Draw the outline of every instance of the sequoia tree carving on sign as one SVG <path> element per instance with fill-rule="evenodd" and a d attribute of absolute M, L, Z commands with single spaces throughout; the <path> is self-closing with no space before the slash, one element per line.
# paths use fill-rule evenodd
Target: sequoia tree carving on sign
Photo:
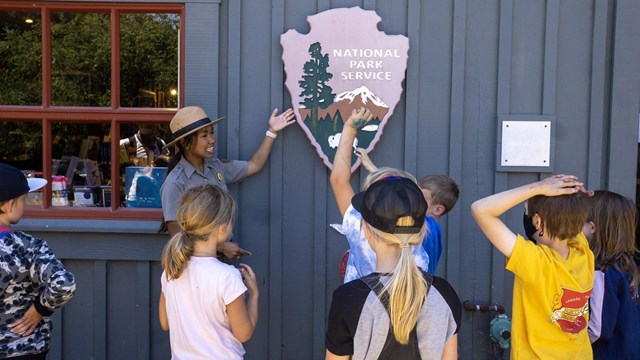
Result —
<path fill-rule="evenodd" d="M 402 35 L 388 35 L 376 28 L 382 19 L 373 11 L 355 7 L 329 10 L 307 17 L 311 28 L 309 34 L 301 34 L 292 29 L 281 35 L 282 55 L 286 77 L 285 84 L 290 94 L 297 120 L 325 165 L 331 169 L 344 123 L 353 110 L 364 106 L 372 112 L 374 118 L 358 133 L 354 146 L 364 148 L 369 153 L 379 140 L 401 97 L 407 64 L 409 45 L 408 38 Z M 360 160 L 352 153 L 352 172 L 360 165 Z"/>

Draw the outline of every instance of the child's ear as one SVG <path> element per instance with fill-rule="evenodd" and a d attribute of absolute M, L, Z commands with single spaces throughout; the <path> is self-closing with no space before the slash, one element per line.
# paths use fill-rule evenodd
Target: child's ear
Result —
<path fill-rule="evenodd" d="M 232 235 L 233 224 L 232 223 L 228 223 L 228 224 L 220 226 L 217 230 L 217 234 L 219 239 L 223 239 L 223 241 L 227 241 Z"/>
<path fill-rule="evenodd" d="M 596 227 L 594 222 L 592 221 L 587 221 L 583 227 L 582 230 L 586 237 L 588 237 L 588 238 L 594 235 L 595 233 Z"/>
<path fill-rule="evenodd" d="M 443 205 L 439 205 L 434 205 L 433 208 L 433 214 L 439 217 L 440 216 L 441 216 L 445 213 L 446 209 L 447 208 Z"/>
<path fill-rule="evenodd" d="M 0 207 L 1 212 L 4 214 L 9 213 L 14 205 L 15 199 L 10 199 L 12 200 L 5 201 Z"/>
<path fill-rule="evenodd" d="M 534 213 L 532 217 L 532 222 L 536 229 L 537 230 L 541 230 L 542 226 L 542 221 L 540 217 L 537 213 Z"/>
<path fill-rule="evenodd" d="M 227 232 L 230 225 L 228 224 L 224 224 L 226 225 L 222 225 L 217 228 L 217 232 L 219 237 L 221 237 L 225 236 Z"/>
<path fill-rule="evenodd" d="M 367 242 L 373 251 L 374 249 L 375 251 L 375 241 L 373 240 L 369 240 L 372 238 L 371 235 L 371 234 L 367 227 L 363 225 L 362 227 L 364 235 L 367 240 Z"/>

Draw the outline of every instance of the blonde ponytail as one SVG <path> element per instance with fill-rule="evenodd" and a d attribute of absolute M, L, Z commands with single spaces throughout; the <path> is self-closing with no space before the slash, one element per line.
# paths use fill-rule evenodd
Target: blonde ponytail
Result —
<path fill-rule="evenodd" d="M 390 234 L 377 229 L 367 223 L 363 222 L 374 241 L 380 241 L 386 244 L 400 247 L 400 256 L 390 279 L 383 288 L 382 294 L 386 291 L 389 295 L 389 306 L 390 320 L 395 339 L 401 344 L 408 344 L 409 336 L 416 324 L 426 296 L 427 284 L 412 255 L 411 246 L 420 244 L 424 237 L 427 230 L 426 225 L 422 227 L 420 232 L 415 234 Z M 408 216 L 398 219 L 397 226 L 413 226 L 413 219 Z"/>
<path fill-rule="evenodd" d="M 232 224 L 235 218 L 236 204 L 232 197 L 225 191 L 216 186 L 209 184 L 201 184 L 189 188 L 181 195 L 180 204 L 177 214 L 177 221 L 181 229 L 179 233 L 173 236 L 166 245 L 162 253 L 161 264 L 166 274 L 168 279 L 177 279 L 183 272 L 192 254 L 195 241 L 206 241 L 212 232 L 222 226 Z"/>
<path fill-rule="evenodd" d="M 167 279 L 176 279 L 180 277 L 193 251 L 193 242 L 181 231 L 172 237 L 166 245 L 162 253 L 161 264 L 166 273 Z"/>

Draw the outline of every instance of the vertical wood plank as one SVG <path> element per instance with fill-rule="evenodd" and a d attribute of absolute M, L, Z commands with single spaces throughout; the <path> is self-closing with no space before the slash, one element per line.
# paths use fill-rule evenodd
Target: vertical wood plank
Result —
<path fill-rule="evenodd" d="M 498 67 L 498 83 L 497 114 L 508 114 L 510 107 L 511 73 L 511 47 L 513 28 L 513 0 L 503 0 L 500 4 L 500 19 L 499 42 Z"/>
<path fill-rule="evenodd" d="M 150 272 L 149 261 L 138 261 L 137 265 L 136 312 L 136 316 L 137 358 L 141 360 L 147 360 L 150 356 Z"/>
<path fill-rule="evenodd" d="M 363 3 L 363 9 L 368 10 L 375 10 L 376 8 L 376 0 L 364 0 Z"/>
<path fill-rule="evenodd" d="M 500 2 L 499 54 L 498 55 L 498 81 L 497 114 L 507 114 L 510 112 L 511 78 L 511 49 L 513 30 L 513 0 L 505 0 Z M 505 273 L 503 261 L 504 255 L 492 246 L 491 277 L 492 281 L 491 292 L 490 290 L 492 303 L 502 303 L 505 297 L 504 290 Z M 494 193 L 500 192 L 507 189 L 508 173 L 496 172 L 494 180 Z M 500 124 L 496 124 L 496 132 L 499 125 Z"/>
<path fill-rule="evenodd" d="M 603 188 L 606 176 L 603 171 L 607 159 L 606 152 L 606 126 L 608 115 L 605 106 L 608 95 L 607 84 L 608 69 L 607 50 L 610 33 L 610 24 L 611 18 L 610 13 L 611 1 L 594 1 L 592 53 L 590 114 L 589 119 L 588 166 L 586 184 L 588 188 L 593 189 Z"/>
<path fill-rule="evenodd" d="M 227 130 L 226 135 L 226 143 L 225 148 L 228 159 L 240 159 L 240 120 L 241 116 L 240 109 L 241 88 L 240 90 L 241 74 L 241 48 L 242 44 L 241 39 L 241 11 L 242 1 L 238 0 L 228 2 L 228 26 L 227 71 L 227 110 L 225 126 Z M 235 199 L 238 199 L 237 188 L 230 189 Z"/>
<path fill-rule="evenodd" d="M 608 176 L 608 189 L 631 198 L 635 198 L 636 189 L 638 118 L 640 103 L 640 46 L 638 46 L 638 35 L 640 31 L 640 2 L 632 0 L 617 1 L 615 13 L 615 23 L 612 84 L 611 89 L 610 144 Z"/>
<path fill-rule="evenodd" d="M 545 42 L 544 49 L 544 65 L 543 98 L 542 111 L 543 115 L 555 115 L 556 93 L 556 77 L 557 67 L 558 45 L 559 13 L 559 0 L 548 0 L 546 8 Z"/>
<path fill-rule="evenodd" d="M 267 315 L 269 332 L 268 347 L 269 359 L 277 359 L 282 357 L 282 333 L 283 329 L 282 314 L 282 284 L 283 280 L 282 261 L 284 257 L 283 244 L 283 170 L 284 159 L 282 150 L 284 146 L 286 131 L 279 135 L 280 139 L 274 145 L 270 158 L 269 208 L 270 212 L 269 240 L 268 309 Z M 283 86 L 284 82 L 283 67 L 281 57 L 280 35 L 284 33 L 284 16 L 285 0 L 272 0 L 271 23 L 272 42 L 271 49 L 271 82 L 270 101 L 271 105 L 282 104 L 277 107 L 283 111 L 285 107 L 283 101 Z"/>
<path fill-rule="evenodd" d="M 419 111 L 418 107 L 420 94 L 419 78 L 420 62 L 420 50 L 421 0 L 409 0 L 408 3 L 409 10 L 407 20 L 407 35 L 409 39 L 409 55 L 407 67 L 406 90 L 406 105 L 404 143 L 404 170 L 412 174 L 416 174 L 417 168 L 417 159 L 418 125 Z"/>
<path fill-rule="evenodd" d="M 454 2 L 453 25 L 451 82 L 450 119 L 449 132 L 449 166 L 448 171 L 450 176 L 455 179 L 462 179 L 462 148 L 464 144 L 463 134 L 465 88 L 466 41 L 467 21 L 467 0 L 457 0 Z M 448 214 L 447 231 L 447 267 L 446 272 L 448 281 L 456 288 L 460 282 L 460 248 L 461 244 L 460 213 L 459 208 Z"/>
<path fill-rule="evenodd" d="M 216 116 L 218 109 L 218 85 L 219 71 L 218 67 L 220 42 L 218 26 L 219 22 L 219 4 L 205 3 L 189 3 L 185 8 L 184 30 L 185 34 L 185 69 L 184 80 L 186 89 L 185 94 L 185 105 L 194 105 L 201 106 L 210 117 Z M 238 5 L 240 1 L 232 1 L 229 6 Z"/>
<path fill-rule="evenodd" d="M 326 315 L 326 299 L 327 269 L 326 264 L 327 242 L 327 233 L 328 223 L 326 210 L 327 206 L 328 177 L 327 170 L 323 163 L 317 161 L 314 168 L 315 176 L 315 184 L 314 189 L 315 197 L 313 227 L 314 227 L 313 272 L 313 330 L 312 334 L 313 338 L 313 347 L 312 352 L 314 360 L 324 359 L 325 353 L 321 350 L 325 347 Z"/>
<path fill-rule="evenodd" d="M 107 360 L 107 349 L 106 345 L 107 341 L 107 264 L 106 260 L 95 260 L 93 268 L 93 277 L 94 281 L 93 294 L 94 298 L 93 307 L 94 315 L 93 315 L 95 327 L 93 334 L 93 359 L 98 360 Z"/>
<path fill-rule="evenodd" d="M 314 201 L 315 199 L 313 226 L 314 231 L 313 268 L 313 327 L 312 336 L 313 336 L 311 353 L 314 360 L 320 360 L 325 358 L 324 348 L 324 344 L 326 325 L 326 279 L 327 275 L 326 268 L 327 236 L 327 230 L 328 224 L 326 211 L 327 207 L 328 175 L 326 167 L 320 162 L 316 160 L 314 168 L 315 181 L 314 188 Z M 318 0 L 318 12 L 330 9 L 330 1 L 326 0 Z"/>
<path fill-rule="evenodd" d="M 63 329 L 64 329 L 63 322 L 63 315 L 64 308 L 52 314 L 51 320 L 52 322 L 51 340 L 50 349 L 48 354 L 49 358 L 56 359 L 61 359 L 63 356 Z"/>
<path fill-rule="evenodd" d="M 331 1 L 329 0 L 317 0 L 317 11 L 320 12 L 327 10 L 329 10 L 331 7 Z"/>

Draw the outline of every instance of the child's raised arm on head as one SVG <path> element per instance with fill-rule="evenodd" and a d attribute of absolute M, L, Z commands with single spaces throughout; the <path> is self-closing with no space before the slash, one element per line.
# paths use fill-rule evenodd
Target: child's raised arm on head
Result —
<path fill-rule="evenodd" d="M 342 217 L 348 208 L 352 198 L 355 193 L 350 183 L 351 171 L 351 155 L 353 144 L 359 129 L 365 126 L 367 122 L 371 120 L 373 116 L 369 110 L 361 107 L 359 110 L 353 110 L 351 115 L 344 124 L 339 143 L 333 162 L 333 167 L 330 178 L 332 188 Z"/>
<path fill-rule="evenodd" d="M 513 207 L 536 195 L 554 196 L 572 194 L 581 190 L 583 185 L 574 175 L 555 175 L 546 179 L 516 188 L 501 192 L 481 199 L 474 202 L 471 207 L 472 215 L 485 235 L 498 250 L 508 257 L 510 257 L 516 242 L 516 234 L 508 228 L 499 217 Z"/>
<path fill-rule="evenodd" d="M 244 294 L 240 296 L 226 306 L 226 309 L 233 334 L 239 342 L 246 342 L 251 338 L 256 326 L 258 319 L 258 290 L 256 277 L 252 269 L 247 264 L 240 264 L 240 270 L 245 284 L 248 290 L 248 296 L 245 304 Z"/>

